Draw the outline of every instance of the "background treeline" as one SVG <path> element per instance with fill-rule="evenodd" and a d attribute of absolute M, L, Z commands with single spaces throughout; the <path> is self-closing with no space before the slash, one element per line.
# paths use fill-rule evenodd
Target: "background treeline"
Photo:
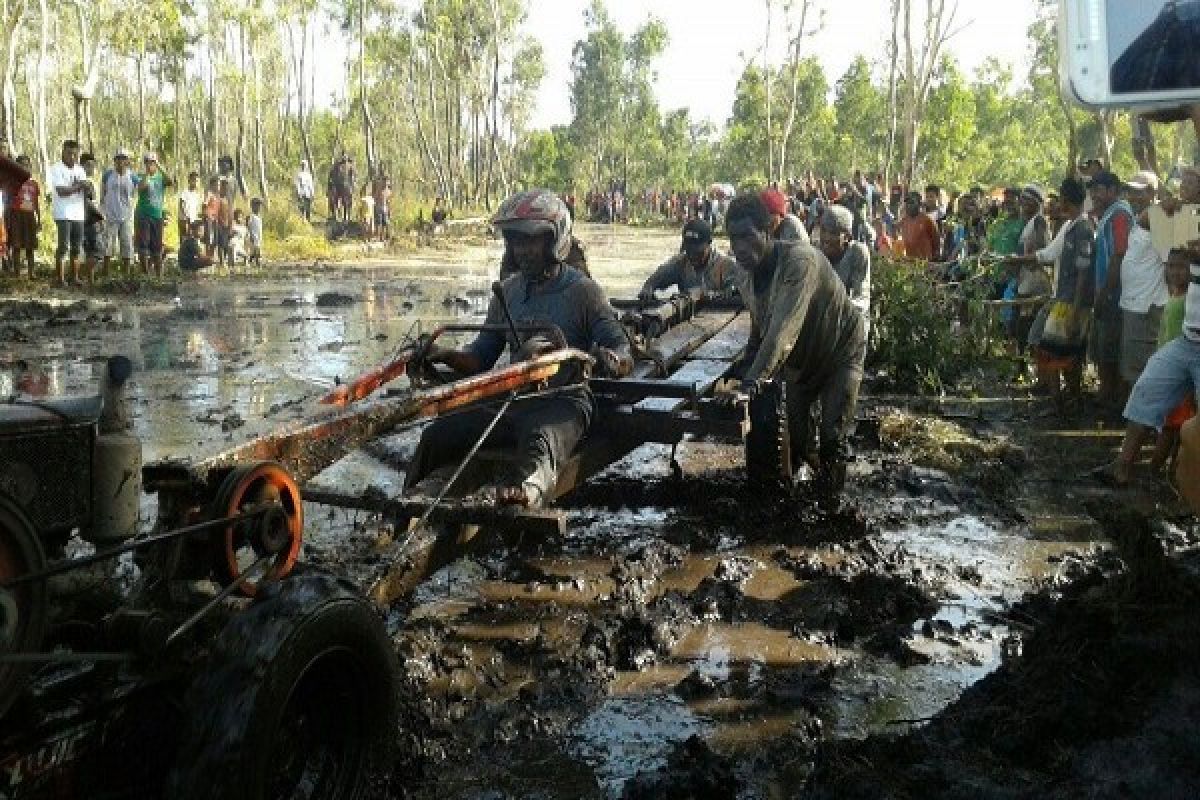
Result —
<path fill-rule="evenodd" d="M 345 152 L 357 158 L 360 182 L 372 169 L 387 173 L 402 198 L 449 197 L 456 207 L 487 207 L 518 186 L 540 184 L 581 192 L 622 180 L 632 190 L 650 187 L 689 189 L 720 182 L 784 180 L 808 171 L 845 176 L 853 167 L 886 171 L 890 180 L 935 180 L 950 185 L 1054 180 L 1081 155 L 1101 155 L 1126 172 L 1133 169 L 1128 116 L 1090 114 L 1066 107 L 1056 89 L 1057 45 L 1051 0 L 1029 32 L 1031 74 L 1020 77 L 995 60 L 966 75 L 945 50 L 961 23 L 951 0 L 891 0 L 892 36 L 856 60 L 843 75 L 828 75 L 810 52 L 821 32 L 821 0 L 763 0 L 772 20 L 762 53 L 787 51 L 780 64 L 756 54 L 729 54 L 744 66 L 730 115 L 721 131 L 681 109 L 661 109 L 655 96 L 656 64 L 672 36 L 686 37 L 651 18 L 631 34 L 622 33 L 599 0 L 588 11 L 586 35 L 575 44 L 571 85 L 573 121 L 549 131 L 530 130 L 533 102 L 545 73 L 541 47 L 522 27 L 532 0 L 0 0 L 0 129 L 17 151 L 30 154 L 39 173 L 56 158 L 59 139 L 76 134 L 105 163 L 118 146 L 155 149 L 171 172 L 213 173 L 219 155 L 233 156 L 243 192 L 270 198 L 287 191 L 300 158 L 311 160 L 321 186 L 333 159 Z M 1163 172 L 1180 159 L 1191 160 L 1195 141 L 1189 126 L 1155 126 Z M 319 86 L 338 86 L 332 97 L 318 96 Z"/>

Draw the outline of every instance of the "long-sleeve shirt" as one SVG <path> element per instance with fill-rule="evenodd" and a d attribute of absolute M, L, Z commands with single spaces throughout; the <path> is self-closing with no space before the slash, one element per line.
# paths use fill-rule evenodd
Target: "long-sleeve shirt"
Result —
<path fill-rule="evenodd" d="M 306 169 L 298 172 L 295 178 L 295 190 L 298 197 L 306 199 L 312 199 L 315 193 L 314 180 L 312 173 Z"/>
<path fill-rule="evenodd" d="M 864 321 L 869 322 L 871 291 L 871 258 L 870 251 L 866 245 L 860 242 L 851 242 L 839 262 L 834 266 L 834 270 L 842 281 L 853 304 L 864 315 Z"/>
<path fill-rule="evenodd" d="M 518 325 L 555 325 L 561 330 L 568 346 L 585 351 L 597 345 L 627 356 L 629 351 L 628 340 L 615 312 L 599 286 L 592 280 L 573 268 L 564 265 L 558 276 L 544 283 L 530 284 L 523 273 L 515 274 L 502 281 L 502 289 L 513 320 Z M 466 349 L 478 358 L 485 370 L 495 365 L 507 345 L 512 345 L 511 334 L 485 330 Z M 484 324 L 505 327 L 506 320 L 499 304 L 493 298 Z M 591 408 L 590 396 L 582 390 L 577 398 L 588 414 Z M 563 376 L 564 383 L 575 376 Z"/>
<path fill-rule="evenodd" d="M 677 285 L 681 292 L 688 292 L 695 289 L 720 292 L 729 291 L 735 284 L 735 278 L 738 269 L 734 260 L 718 252 L 715 247 L 710 247 L 709 255 L 702 269 L 698 270 L 693 266 L 685 253 L 678 253 L 659 266 L 642 287 L 642 293 L 647 293 Z"/>
<path fill-rule="evenodd" d="M 788 214 L 783 217 L 775 231 L 775 238 L 782 241 L 800 241 L 806 243 L 810 243 L 810 237 L 802 221 L 796 216 L 792 214 Z"/>
<path fill-rule="evenodd" d="M 852 358 L 861 356 L 865 334 L 863 316 L 854 305 L 841 280 L 824 255 L 811 246 L 796 242 L 777 242 L 765 263 L 756 270 L 757 278 L 748 271 L 740 272 L 739 289 L 752 318 L 752 328 L 747 355 L 749 366 L 743 373 L 743 379 L 749 381 L 773 378 L 782 368 L 790 380 L 805 385 L 819 385 Z"/>

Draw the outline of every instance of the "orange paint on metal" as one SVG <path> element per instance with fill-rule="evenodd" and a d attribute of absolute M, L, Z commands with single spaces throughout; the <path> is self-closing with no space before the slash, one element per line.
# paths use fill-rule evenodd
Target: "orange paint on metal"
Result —
<path fill-rule="evenodd" d="M 247 596 L 254 596 L 262 579 L 278 580 L 289 574 L 296 564 L 303 539 L 303 505 L 299 488 L 291 476 L 280 465 L 268 462 L 257 464 L 247 470 L 231 493 L 222 511 L 227 517 L 237 515 L 246 504 L 276 501 L 281 505 L 287 519 L 289 544 L 275 559 L 273 564 L 258 582 L 247 581 L 240 590 Z M 234 580 L 241 576 L 241 566 L 238 562 L 235 527 L 231 525 L 223 531 L 221 538 L 224 561 L 229 579 Z"/>

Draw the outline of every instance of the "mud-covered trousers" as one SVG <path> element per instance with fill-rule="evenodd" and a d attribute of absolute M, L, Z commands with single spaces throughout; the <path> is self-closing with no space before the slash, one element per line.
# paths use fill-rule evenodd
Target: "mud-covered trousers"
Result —
<path fill-rule="evenodd" d="M 513 456 L 517 474 L 521 476 L 522 485 L 533 504 L 540 504 L 552 500 L 559 468 L 572 454 L 588 429 L 593 409 L 593 401 L 589 393 L 578 391 L 561 395 L 514 402 L 484 442 L 484 448 L 500 450 Z M 405 480 L 410 489 L 440 467 L 458 465 L 484 433 L 502 404 L 494 404 L 476 410 L 437 420 L 423 432 Z"/>
<path fill-rule="evenodd" d="M 819 380 L 805 379 L 790 372 L 785 365 L 781 375 L 786 384 L 789 430 L 794 456 L 808 460 L 817 455 L 821 462 L 845 462 L 852 457 L 848 439 L 855 416 L 863 372 L 866 347 L 864 339 L 843 355 L 833 369 Z"/>

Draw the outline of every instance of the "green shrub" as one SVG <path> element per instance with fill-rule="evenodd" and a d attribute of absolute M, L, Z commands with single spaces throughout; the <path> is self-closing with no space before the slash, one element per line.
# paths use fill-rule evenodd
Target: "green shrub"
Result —
<path fill-rule="evenodd" d="M 868 365 L 882 373 L 888 385 L 896 390 L 923 393 L 940 393 L 970 370 L 984 365 L 993 357 L 992 346 L 996 339 L 989 330 L 984 305 L 988 286 L 979 281 L 970 281 L 951 287 L 934 280 L 927 265 L 875 256 L 872 273 L 872 327 Z"/>

